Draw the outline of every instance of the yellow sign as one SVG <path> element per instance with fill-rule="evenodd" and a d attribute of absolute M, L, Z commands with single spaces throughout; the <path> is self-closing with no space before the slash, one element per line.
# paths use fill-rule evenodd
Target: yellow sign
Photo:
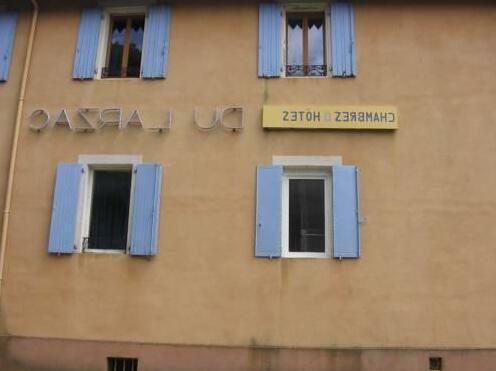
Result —
<path fill-rule="evenodd" d="M 386 106 L 263 106 L 263 128 L 294 129 L 385 129 L 398 129 L 398 115 L 396 107 Z"/>

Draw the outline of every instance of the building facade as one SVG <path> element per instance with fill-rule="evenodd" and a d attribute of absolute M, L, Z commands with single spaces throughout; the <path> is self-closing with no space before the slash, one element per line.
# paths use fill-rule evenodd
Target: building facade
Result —
<path fill-rule="evenodd" d="M 14 30 L 13 44 L 0 52 L 10 56 L 8 77 L 0 85 L 1 146 L 0 151 L 0 191 L 5 199 L 12 143 L 18 139 L 4 253 L 0 316 L 1 341 L 0 368 L 7 370 L 451 370 L 493 370 L 496 363 L 496 307 L 494 258 L 496 203 L 495 141 L 496 53 L 494 36 L 496 7 L 489 2 L 354 2 L 288 3 L 177 1 L 74 1 L 40 0 L 30 57 L 28 39 L 34 14 L 32 2 L 8 2 L 0 6 L 0 46 L 9 45 L 6 30 Z M 19 99 L 26 56 L 31 60 L 24 98 Z M 20 100 L 23 104 L 18 138 L 13 127 Z"/>

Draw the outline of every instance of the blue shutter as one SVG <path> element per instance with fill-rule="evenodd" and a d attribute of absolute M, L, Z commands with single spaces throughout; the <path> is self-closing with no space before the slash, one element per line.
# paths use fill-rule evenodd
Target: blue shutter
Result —
<path fill-rule="evenodd" d="M 75 249 L 75 235 L 81 179 L 83 168 L 81 164 L 62 164 L 58 164 L 56 175 L 50 231 L 48 252 L 68 254 L 73 253 Z"/>
<path fill-rule="evenodd" d="M 256 207 L 256 240 L 255 255 L 258 257 L 281 257 L 281 248 L 282 190 L 282 178 L 283 170 L 282 166 L 257 166 L 257 184 Z"/>
<path fill-rule="evenodd" d="M 100 32 L 103 14 L 101 9 L 93 8 L 83 9 L 81 17 L 73 70 L 73 79 L 93 79 L 96 72 L 96 60 L 98 51 Z"/>
<path fill-rule="evenodd" d="M 359 209 L 358 186 L 357 182 L 358 174 L 356 166 L 334 166 L 332 169 L 332 181 L 333 185 L 332 189 L 333 231 L 333 256 L 336 258 L 358 258 L 360 254 L 359 215 Z"/>
<path fill-rule="evenodd" d="M 138 256 L 151 256 L 156 254 L 157 250 L 159 220 L 160 200 L 162 173 L 162 166 L 158 164 L 143 164 L 136 166 L 135 172 L 134 195 L 133 201 L 131 239 L 130 254 Z"/>
<path fill-rule="evenodd" d="M 13 12 L 0 12 L 0 81 L 7 81 L 9 73 L 10 66 L 16 28 L 17 18 L 17 13 Z"/>
<path fill-rule="evenodd" d="M 280 4 L 272 3 L 261 3 L 259 9 L 259 43 L 258 66 L 258 77 L 278 77 L 281 75 L 282 61 L 281 62 L 282 46 L 281 30 L 282 22 L 282 7 Z"/>
<path fill-rule="evenodd" d="M 350 2 L 344 1 L 342 2 L 333 2 L 330 4 L 331 30 L 331 51 L 332 67 L 331 71 L 333 76 L 343 77 L 348 76 L 356 76 L 357 70 L 356 66 L 355 47 L 354 16 L 353 6 Z"/>
<path fill-rule="evenodd" d="M 145 23 L 145 28 L 142 63 L 142 77 L 150 79 L 157 78 L 165 78 L 167 69 L 171 13 L 170 7 L 166 5 L 149 6 L 147 17 Z"/>

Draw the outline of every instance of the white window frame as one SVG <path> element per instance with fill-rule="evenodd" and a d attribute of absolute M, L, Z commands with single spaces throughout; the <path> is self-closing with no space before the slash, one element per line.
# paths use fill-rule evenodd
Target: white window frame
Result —
<path fill-rule="evenodd" d="M 332 235 L 333 231 L 332 220 L 332 178 L 331 167 L 342 165 L 342 156 L 303 156 L 281 155 L 273 155 L 271 164 L 276 165 L 283 166 L 282 192 L 282 203 L 281 240 L 282 244 L 281 249 L 281 257 L 286 258 L 328 258 L 332 257 Z M 325 205 L 325 253 L 296 252 L 289 252 L 289 179 L 324 179 Z"/>
<path fill-rule="evenodd" d="M 82 164 L 84 171 L 79 201 L 76 235 L 76 242 L 77 252 L 82 253 L 125 254 L 129 253 L 129 249 L 131 238 L 131 230 L 133 214 L 133 205 L 135 181 L 135 167 L 142 163 L 142 155 L 80 155 L 77 163 Z M 128 228 L 126 250 L 90 249 L 84 249 L 84 238 L 89 236 L 89 232 L 91 213 L 94 171 L 97 170 L 120 170 L 127 169 L 132 171 L 128 220 Z"/>
<path fill-rule="evenodd" d="M 281 230 L 282 234 L 281 239 L 282 243 L 281 256 L 287 258 L 327 258 L 331 257 L 332 217 L 331 194 L 332 190 L 331 175 L 331 169 L 316 167 L 310 168 L 284 167 L 282 183 L 282 226 Z M 324 181 L 324 215 L 325 251 L 321 253 L 319 252 L 289 252 L 289 182 L 293 179 L 314 179 Z"/>
<path fill-rule="evenodd" d="M 129 77 L 123 78 L 119 77 L 111 78 L 102 78 L 102 70 L 106 64 L 107 52 L 110 33 L 110 20 L 112 16 L 138 15 L 143 14 L 145 18 L 145 30 L 146 32 L 147 12 L 147 6 L 131 6 L 127 7 L 108 7 L 104 8 L 100 31 L 98 50 L 97 55 L 96 72 L 94 78 L 97 80 L 108 80 L 139 79 L 135 77 Z M 145 47 L 144 43 L 146 39 L 144 36 L 143 45 L 143 51 Z"/>
<path fill-rule="evenodd" d="M 281 36 L 282 47 L 281 50 L 282 54 L 281 59 L 283 62 L 283 67 L 281 73 L 281 77 L 294 79 L 297 78 L 326 78 L 331 77 L 330 66 L 331 60 L 330 39 L 331 41 L 329 3 L 302 3 L 288 3 L 283 6 L 283 18 Z M 286 32 L 287 26 L 287 13 L 297 12 L 301 13 L 308 12 L 324 12 L 325 31 L 324 40 L 325 55 L 326 75 L 324 76 L 287 76 L 286 72 L 287 60 L 287 50 L 286 52 L 287 44 Z"/>

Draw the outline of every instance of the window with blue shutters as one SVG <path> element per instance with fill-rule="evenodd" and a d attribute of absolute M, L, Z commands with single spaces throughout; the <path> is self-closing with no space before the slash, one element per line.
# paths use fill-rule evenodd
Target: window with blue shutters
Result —
<path fill-rule="evenodd" d="M 334 166 L 330 167 L 314 166 L 258 166 L 257 173 L 256 246 L 255 251 L 256 257 L 311 258 L 358 258 L 360 254 L 359 219 L 357 172 L 356 166 Z"/>
<path fill-rule="evenodd" d="M 170 6 L 165 5 L 156 5 L 148 7 L 142 6 L 98 9 L 100 8 L 84 9 L 81 16 L 74 66 L 73 78 L 82 80 L 97 78 L 132 78 L 161 79 L 166 77 L 169 46 L 169 35 L 171 16 Z"/>
<path fill-rule="evenodd" d="M 17 19 L 17 12 L 10 12 L 0 11 L 0 81 L 7 81 L 8 79 L 15 36 Z"/>
<path fill-rule="evenodd" d="M 350 77 L 357 75 L 355 44 L 354 17 L 354 7 L 349 1 L 333 1 L 329 3 L 309 3 L 301 2 L 275 3 L 269 2 L 259 4 L 259 32 L 258 73 L 259 77 L 313 77 L 317 76 Z"/>
<path fill-rule="evenodd" d="M 124 253 L 140 256 L 154 256 L 157 251 L 160 202 L 162 175 L 162 166 L 158 164 L 142 164 L 139 156 L 91 156 L 81 156 L 79 164 L 60 164 L 57 169 L 49 244 L 49 253 L 99 252 Z"/>

